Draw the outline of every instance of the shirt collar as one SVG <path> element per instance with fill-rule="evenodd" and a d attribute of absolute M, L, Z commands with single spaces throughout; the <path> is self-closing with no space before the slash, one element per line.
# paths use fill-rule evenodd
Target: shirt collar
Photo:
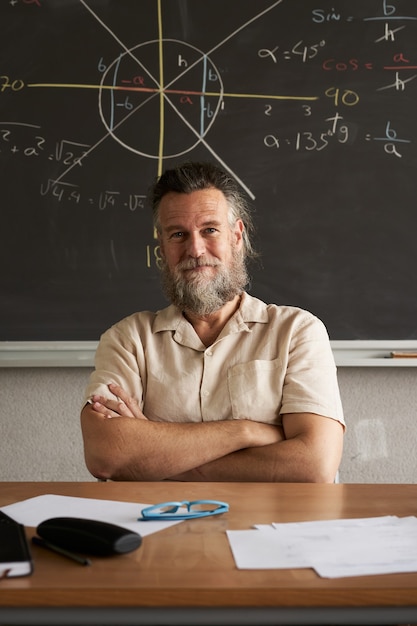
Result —
<path fill-rule="evenodd" d="M 268 323 L 268 318 L 267 305 L 262 301 L 250 295 L 246 292 L 243 292 L 239 309 L 236 312 L 226 325 L 229 333 L 237 332 L 241 330 L 249 330 L 247 324 L 251 322 Z M 153 333 L 164 331 L 176 331 L 184 325 L 189 325 L 189 323 L 184 317 L 181 311 L 175 305 L 171 305 L 166 308 L 157 312 L 153 328 Z"/>

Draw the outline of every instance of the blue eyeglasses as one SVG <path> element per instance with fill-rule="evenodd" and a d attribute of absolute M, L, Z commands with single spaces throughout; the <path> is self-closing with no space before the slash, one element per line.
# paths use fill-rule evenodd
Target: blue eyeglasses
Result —
<path fill-rule="evenodd" d="M 188 501 L 166 502 L 153 505 L 145 508 L 141 510 L 142 517 L 138 518 L 140 521 L 149 520 L 170 521 L 175 520 L 183 520 L 199 518 L 221 514 L 229 511 L 229 505 L 224 502 L 213 500 L 197 500 L 195 501 Z"/>

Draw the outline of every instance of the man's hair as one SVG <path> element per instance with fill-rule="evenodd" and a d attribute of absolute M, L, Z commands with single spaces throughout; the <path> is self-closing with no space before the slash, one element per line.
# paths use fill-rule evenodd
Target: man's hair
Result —
<path fill-rule="evenodd" d="M 213 188 L 217 189 L 223 193 L 229 206 L 229 225 L 233 229 L 237 220 L 241 219 L 244 225 L 243 238 L 245 257 L 255 259 L 258 255 L 253 246 L 251 239 L 254 232 L 254 227 L 249 206 L 235 179 L 230 175 L 212 163 L 198 162 L 187 162 L 172 169 L 168 169 L 162 174 L 150 190 L 149 199 L 153 212 L 154 227 L 160 232 L 159 211 L 159 204 L 166 193 L 172 192 L 189 194 L 195 191 Z"/>

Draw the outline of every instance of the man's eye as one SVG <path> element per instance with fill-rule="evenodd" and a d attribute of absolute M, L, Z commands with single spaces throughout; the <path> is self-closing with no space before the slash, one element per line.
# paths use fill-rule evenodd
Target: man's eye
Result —
<path fill-rule="evenodd" d="M 182 238 L 184 235 L 185 234 L 181 231 L 177 232 L 176 232 L 171 235 L 171 238 Z"/>
<path fill-rule="evenodd" d="M 207 233 L 212 234 L 217 233 L 217 229 L 213 227 L 209 227 L 211 228 L 207 228 L 206 231 Z"/>

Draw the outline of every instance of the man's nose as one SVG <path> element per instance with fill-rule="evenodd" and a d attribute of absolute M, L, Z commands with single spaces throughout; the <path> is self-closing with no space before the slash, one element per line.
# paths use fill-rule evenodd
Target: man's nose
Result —
<path fill-rule="evenodd" d="M 204 239 L 199 233 L 191 233 L 187 241 L 187 255 L 193 258 L 198 258 L 204 254 L 206 249 Z"/>

